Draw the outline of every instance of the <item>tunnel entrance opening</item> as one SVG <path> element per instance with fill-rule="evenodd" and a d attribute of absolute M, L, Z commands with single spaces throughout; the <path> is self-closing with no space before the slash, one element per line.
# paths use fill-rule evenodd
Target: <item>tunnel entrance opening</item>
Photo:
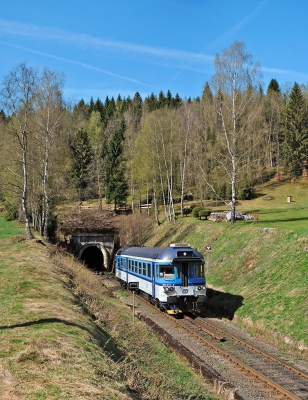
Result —
<path fill-rule="evenodd" d="M 103 272 L 106 270 L 104 266 L 104 258 L 102 252 L 98 247 L 94 246 L 90 246 L 85 249 L 81 255 L 81 261 L 83 261 L 86 266 L 96 272 Z"/>

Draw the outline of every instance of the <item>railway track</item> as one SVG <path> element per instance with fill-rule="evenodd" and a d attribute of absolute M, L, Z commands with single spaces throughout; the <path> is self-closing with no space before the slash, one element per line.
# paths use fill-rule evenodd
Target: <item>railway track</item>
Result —
<path fill-rule="evenodd" d="M 258 388 L 262 394 L 258 399 L 275 399 L 308 400 L 308 374 L 304 371 L 298 369 L 284 361 L 282 358 L 276 357 L 257 346 L 239 336 L 231 332 L 228 328 L 228 324 L 224 324 L 220 321 L 211 320 L 194 315 L 188 315 L 178 318 L 169 315 L 158 310 L 156 306 L 152 305 L 140 295 L 134 295 L 136 302 L 141 303 L 147 308 L 151 308 L 151 312 L 146 312 L 147 319 L 155 319 L 154 315 L 159 314 L 158 320 L 167 320 L 171 327 L 170 332 L 176 332 L 178 336 L 180 328 L 190 337 L 198 341 L 200 347 L 198 350 L 200 354 L 209 352 L 205 349 L 211 348 L 214 353 L 218 354 L 221 360 L 225 360 L 232 364 L 236 374 L 241 375 L 247 382 L 251 381 L 254 386 Z M 232 398 L 245 399 L 245 396 L 236 395 Z M 139 310 L 140 306 L 134 304 L 134 310 Z M 142 311 L 137 311 L 139 318 L 142 318 Z M 204 347 L 204 351 L 200 349 Z M 234 394 L 236 390 L 234 387 Z"/>
<path fill-rule="evenodd" d="M 172 316 L 164 314 L 166 318 L 187 331 L 204 344 L 211 347 L 215 351 L 225 358 L 226 358 L 251 376 L 253 376 L 260 381 L 260 385 L 265 384 L 273 389 L 273 398 L 281 399 L 302 400 L 308 399 L 308 374 L 277 358 L 229 332 L 227 329 L 223 329 L 215 324 L 197 316 L 192 316 L 184 315 L 182 319 L 176 319 Z M 138 300 L 145 301 L 142 296 L 138 296 Z"/>
<path fill-rule="evenodd" d="M 193 335 L 198 337 L 201 341 L 212 347 L 216 351 L 223 356 L 227 358 L 247 372 L 264 382 L 286 398 L 294 400 L 303 399 L 308 399 L 308 374 L 277 358 L 242 339 L 231 334 L 226 329 L 222 329 L 215 324 L 199 317 L 195 318 L 184 316 L 183 320 L 178 322 Z"/>

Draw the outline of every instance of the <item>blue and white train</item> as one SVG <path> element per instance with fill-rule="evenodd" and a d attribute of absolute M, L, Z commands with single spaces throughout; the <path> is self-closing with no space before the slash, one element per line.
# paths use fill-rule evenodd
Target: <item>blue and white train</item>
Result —
<path fill-rule="evenodd" d="M 206 298 L 205 260 L 201 253 L 187 244 L 171 244 L 169 248 L 165 247 L 126 246 L 117 251 L 115 262 L 115 275 L 124 285 L 130 289 L 142 292 L 145 297 L 154 304 L 165 310 L 170 314 L 178 314 L 184 312 L 195 311 L 199 311 L 205 302 Z"/>

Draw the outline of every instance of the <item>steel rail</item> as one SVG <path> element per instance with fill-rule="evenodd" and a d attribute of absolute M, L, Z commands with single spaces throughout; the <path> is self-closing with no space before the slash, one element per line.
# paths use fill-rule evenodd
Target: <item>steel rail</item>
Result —
<path fill-rule="evenodd" d="M 188 327 L 178 319 L 166 313 L 162 314 L 165 317 L 171 320 L 175 323 L 180 326 L 194 336 L 217 352 L 225 358 L 228 359 L 246 371 L 259 378 L 266 383 L 273 389 L 288 397 L 288 399 L 293 400 L 301 400 L 301 398 L 295 395 L 289 391 L 267 377 L 263 374 L 257 371 L 240 360 L 236 357 L 228 353 L 217 346 L 213 343 L 202 336 L 192 329 Z M 158 309 L 157 305 L 154 305 L 147 300 L 142 296 L 137 294 L 136 297 L 141 300 L 151 308 Z M 198 327 L 198 324 L 194 323 L 192 318 L 190 322 Z M 216 329 L 222 332 L 224 331 L 212 325 Z M 216 335 L 210 334 L 211 338 Z M 302 371 L 295 370 L 297 373 Z M 240 339 L 234 338 L 237 340 L 242 340 Z M 255 349 L 252 347 L 253 351 Z M 304 372 L 304 376 L 306 375 Z M 259 349 L 256 350 L 260 351 Z"/>
<path fill-rule="evenodd" d="M 282 366 L 286 369 L 287 369 L 297 374 L 301 377 L 308 379 L 308 374 L 303 371 L 300 370 L 281 360 L 251 345 L 243 340 L 220 328 L 214 325 L 207 321 L 205 321 L 199 317 L 197 317 L 197 321 L 200 323 L 208 326 L 215 329 L 221 333 L 232 338 L 234 340 L 253 351 Z"/>
<path fill-rule="evenodd" d="M 265 382 L 274 389 L 278 391 L 286 396 L 291 400 L 300 400 L 300 398 L 270 379 L 263 374 L 250 367 L 237 358 L 229 354 L 220 348 L 197 333 L 193 330 L 183 324 L 180 323 L 180 319 L 176 322 L 196 337 L 203 342 L 204 342 L 217 352 L 234 363 L 255 376 L 256 376 Z"/>

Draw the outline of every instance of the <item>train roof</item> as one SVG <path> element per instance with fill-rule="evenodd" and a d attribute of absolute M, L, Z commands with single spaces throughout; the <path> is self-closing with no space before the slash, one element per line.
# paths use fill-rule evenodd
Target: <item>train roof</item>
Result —
<path fill-rule="evenodd" d="M 170 247 L 152 247 L 142 246 L 128 245 L 120 249 L 116 254 L 135 258 L 133 257 L 140 258 L 149 259 L 157 261 L 179 261 L 184 259 L 187 261 L 195 261 L 199 260 L 204 261 L 203 255 L 196 249 L 192 248 L 187 244 L 171 244 Z"/>

